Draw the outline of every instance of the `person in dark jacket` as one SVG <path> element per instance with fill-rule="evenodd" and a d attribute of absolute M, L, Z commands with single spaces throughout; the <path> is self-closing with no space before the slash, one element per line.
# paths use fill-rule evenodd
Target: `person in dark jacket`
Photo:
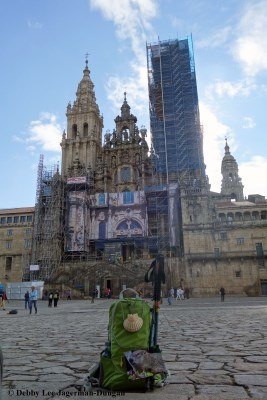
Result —
<path fill-rule="evenodd" d="M 57 290 L 54 294 L 53 298 L 54 300 L 54 307 L 57 307 L 58 302 L 59 298 L 59 294 Z"/>
<path fill-rule="evenodd" d="M 53 292 L 49 292 L 48 299 L 48 307 L 52 307 L 53 297 Z"/>
<path fill-rule="evenodd" d="M 221 302 L 224 302 L 225 295 L 225 291 L 224 287 L 222 287 L 220 288 Z"/>
<path fill-rule="evenodd" d="M 27 291 L 24 296 L 25 302 L 25 308 L 26 310 L 29 306 L 29 291 Z"/>
<path fill-rule="evenodd" d="M 91 303 L 94 303 L 94 299 L 96 298 L 98 294 L 98 290 L 96 288 L 92 291 L 91 298 Z"/>

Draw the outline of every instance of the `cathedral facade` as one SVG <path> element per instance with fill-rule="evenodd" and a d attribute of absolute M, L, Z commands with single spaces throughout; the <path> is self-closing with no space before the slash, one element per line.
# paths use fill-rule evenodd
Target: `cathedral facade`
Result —
<path fill-rule="evenodd" d="M 87 61 L 78 87 L 75 101 L 67 106 L 67 127 L 62 136 L 62 156 L 61 171 L 55 170 L 50 174 L 40 168 L 40 184 L 38 201 L 36 205 L 32 233 L 31 261 L 24 265 L 22 258 L 20 272 L 15 278 L 10 271 L 10 253 L 8 264 L 5 259 L 4 244 L 5 231 L 9 228 L 1 222 L 0 280 L 5 279 L 7 268 L 13 281 L 38 279 L 67 288 L 75 288 L 87 294 L 97 285 L 101 292 L 108 286 L 116 296 L 124 286 L 143 287 L 144 273 L 157 253 L 164 253 L 167 279 L 165 291 L 170 287 L 189 287 L 193 296 L 218 294 L 220 286 L 224 286 L 227 293 L 256 295 L 267 294 L 267 202 L 263 196 L 251 195 L 244 200 L 242 180 L 239 175 L 238 164 L 231 153 L 227 141 L 221 166 L 222 180 L 221 193 L 211 192 L 208 178 L 201 168 L 180 171 L 170 183 L 166 178 L 166 172 L 157 167 L 157 157 L 152 148 L 148 149 L 146 128 L 138 126 L 136 116 L 132 114 L 125 92 L 119 115 L 114 120 L 114 130 L 106 132 L 102 142 L 103 120 L 96 99 Z M 32 274 L 28 264 L 39 265 L 39 271 Z"/>

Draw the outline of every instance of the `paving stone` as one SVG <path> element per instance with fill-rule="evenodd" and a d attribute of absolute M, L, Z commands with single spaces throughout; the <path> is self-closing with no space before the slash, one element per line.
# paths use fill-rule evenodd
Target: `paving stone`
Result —
<path fill-rule="evenodd" d="M 235 363 L 228 363 L 226 367 L 224 368 L 226 369 L 233 372 L 243 371 L 246 372 L 248 371 L 252 373 L 255 372 L 262 372 L 267 371 L 267 363 L 256 363 L 246 362 L 248 363 L 242 362 L 239 362 Z"/>
<path fill-rule="evenodd" d="M 244 388 L 236 386 L 216 385 L 203 385 L 201 386 L 197 386 L 197 390 L 205 399 L 205 396 L 213 396 L 214 400 L 218 400 L 219 396 L 223 396 L 224 399 L 229 400 L 238 400 L 249 399 L 249 397 L 247 393 Z"/>
<path fill-rule="evenodd" d="M 218 385 L 231 385 L 233 382 L 230 376 L 224 374 L 212 373 L 197 371 L 188 377 L 189 379 L 197 384 L 207 385 L 211 384 Z"/>
<path fill-rule="evenodd" d="M 267 398 L 267 386 L 263 387 L 249 387 L 249 392 L 251 395 L 253 399 L 262 399 L 266 400 Z"/>
<path fill-rule="evenodd" d="M 39 375 L 39 377 L 38 381 L 41 382 L 52 382 L 50 381 L 69 382 L 67 383 L 71 382 L 75 383 L 75 378 L 69 375 L 63 374 L 49 374 L 45 375 Z"/>
<path fill-rule="evenodd" d="M 202 361 L 199 365 L 198 370 L 213 370 L 211 369 L 217 370 L 222 368 L 224 364 L 222 363 L 210 361 Z"/>
<path fill-rule="evenodd" d="M 245 400 L 249 398 L 265 399 L 267 372 L 266 368 L 267 354 L 266 324 L 262 316 L 262 307 L 267 305 L 267 298 L 228 298 L 223 306 L 215 299 L 191 299 L 187 302 L 177 302 L 171 307 L 163 306 L 160 311 L 159 342 L 167 368 L 172 372 L 167 386 L 150 393 L 126 393 L 123 398 L 130 400 L 148 399 L 159 400 Z M 98 361 L 107 339 L 108 309 L 112 302 L 100 301 L 92 305 L 87 301 L 61 302 L 58 310 L 49 310 L 46 303 L 39 302 L 39 311 L 37 316 L 30 316 L 22 309 L 17 318 L 1 318 L 1 325 L 5 332 L 5 337 L 0 339 L 4 355 L 4 390 L 13 389 L 29 389 L 38 390 L 49 389 L 56 392 L 60 389 L 68 389 L 77 390 L 75 385 L 81 385 L 89 367 Z M 53 400 L 66 400 L 66 396 L 56 396 Z M 42 400 L 52 400 L 52 395 L 41 397 Z M 75 395 L 75 399 L 85 400 L 84 396 Z M 43 328 L 49 324 L 52 328 L 48 330 Z M 29 400 L 35 397 L 21 397 Z M 109 395 L 104 398 L 115 398 Z M 11 400 L 10 396 L 3 400 Z M 86 398 L 102 398 L 98 396 Z"/>
<path fill-rule="evenodd" d="M 234 379 L 237 385 L 243 385 L 247 387 L 252 386 L 266 386 L 267 379 L 266 375 L 258 374 L 259 375 L 253 374 L 248 375 L 246 374 L 234 374 Z"/>
<path fill-rule="evenodd" d="M 267 356 L 247 356 L 249 357 L 245 357 L 245 358 L 248 362 L 263 363 L 267 363 Z"/>
<path fill-rule="evenodd" d="M 89 363 L 87 362 L 74 362 L 66 364 L 69 368 L 77 370 L 88 370 L 89 366 Z"/>
<path fill-rule="evenodd" d="M 173 370 L 172 373 L 167 379 L 168 384 L 178 384 L 184 383 L 186 384 L 191 383 L 193 382 L 188 379 L 188 376 L 190 376 L 190 374 L 187 374 L 175 373 Z"/>
<path fill-rule="evenodd" d="M 165 363 L 167 370 L 169 370 L 184 371 L 192 369 L 196 369 L 198 366 L 198 364 L 190 362 L 167 362 Z"/>
<path fill-rule="evenodd" d="M 64 366 L 58 366 L 56 365 L 52 367 L 39 369 L 34 372 L 39 375 L 56 374 L 72 374 L 73 372 L 71 369 Z"/>

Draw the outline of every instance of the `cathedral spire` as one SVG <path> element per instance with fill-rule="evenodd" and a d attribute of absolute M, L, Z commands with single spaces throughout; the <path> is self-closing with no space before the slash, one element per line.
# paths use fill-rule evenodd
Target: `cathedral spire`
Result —
<path fill-rule="evenodd" d="M 96 164 L 97 153 L 101 147 L 102 139 L 103 118 L 100 114 L 99 108 L 95 98 L 94 85 L 91 79 L 88 64 L 88 52 L 85 56 L 85 65 L 82 78 L 79 83 L 76 94 L 76 98 L 73 104 L 69 103 L 67 107 L 67 134 L 64 134 L 62 144 L 63 153 L 62 156 L 63 163 L 62 170 L 65 176 L 78 173 L 77 165 L 79 165 L 79 172 L 81 165 L 84 171 L 85 171 L 89 163 L 94 169 Z"/>
<path fill-rule="evenodd" d="M 243 192 L 243 187 L 241 179 L 238 173 L 238 164 L 233 156 L 230 152 L 230 148 L 227 141 L 227 138 L 225 138 L 225 153 L 222 161 L 221 168 L 222 177 L 221 194 L 228 196 L 235 200 L 240 201 L 244 199 Z"/>
<path fill-rule="evenodd" d="M 225 151 L 225 155 L 230 155 L 230 149 L 227 141 L 227 137 L 225 137 L 225 148 L 224 146 Z"/>

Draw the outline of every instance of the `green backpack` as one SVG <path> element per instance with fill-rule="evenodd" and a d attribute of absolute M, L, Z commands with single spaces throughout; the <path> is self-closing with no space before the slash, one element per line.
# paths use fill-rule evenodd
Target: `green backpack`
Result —
<path fill-rule="evenodd" d="M 155 377 L 160 380 L 166 376 L 166 372 L 159 349 L 156 353 L 150 353 L 149 348 L 151 325 L 151 308 L 147 302 L 138 298 L 126 298 L 111 305 L 109 312 L 108 340 L 105 350 L 101 353 L 100 360 L 100 372 L 99 381 L 100 387 L 113 390 L 146 390 L 150 388 L 155 381 Z M 124 327 L 125 321 L 129 322 L 132 318 L 136 321 L 131 324 Z M 131 328 L 132 331 L 125 330 L 127 329 Z M 133 330 L 138 328 L 135 332 Z"/>

